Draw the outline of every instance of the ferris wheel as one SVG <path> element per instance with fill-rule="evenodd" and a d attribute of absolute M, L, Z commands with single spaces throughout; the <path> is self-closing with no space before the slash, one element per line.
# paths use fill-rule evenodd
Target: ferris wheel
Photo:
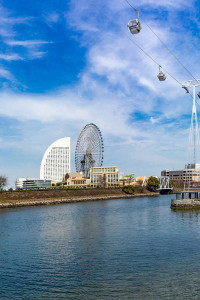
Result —
<path fill-rule="evenodd" d="M 102 135 L 99 129 L 95 124 L 91 123 L 85 126 L 80 133 L 77 141 L 75 153 L 75 164 L 77 173 L 82 171 L 84 173 L 85 177 L 89 177 L 89 172 L 90 168 L 94 167 L 98 167 L 102 166 L 103 160 L 103 154 L 104 150 L 103 141 Z"/>

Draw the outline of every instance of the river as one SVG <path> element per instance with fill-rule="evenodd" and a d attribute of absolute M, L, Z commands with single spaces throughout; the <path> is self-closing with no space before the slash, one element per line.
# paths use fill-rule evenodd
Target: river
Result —
<path fill-rule="evenodd" d="M 47 206 L 7 209 L 0 209 L 0 299 L 75 299 L 79 300 L 108 299 L 199 299 L 200 289 L 200 211 L 188 212 L 175 212 L 170 209 L 171 195 L 164 196 L 111 200 Z"/>

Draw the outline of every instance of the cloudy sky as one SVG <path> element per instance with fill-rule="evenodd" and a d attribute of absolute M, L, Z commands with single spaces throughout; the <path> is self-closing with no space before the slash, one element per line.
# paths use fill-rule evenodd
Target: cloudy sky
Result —
<path fill-rule="evenodd" d="M 88 123 L 95 123 L 100 129 L 103 136 L 105 149 L 104 166 L 118 165 L 121 172 L 139 175 L 159 175 L 161 170 L 168 168 L 182 168 L 186 163 L 192 99 L 169 74 L 165 83 L 157 80 L 158 66 L 128 39 L 127 35 L 180 82 L 191 79 L 190 74 L 174 59 L 141 19 L 142 30 L 140 34 L 132 36 L 127 29 L 128 20 L 136 18 L 136 14 L 124 0 L 109 1 L 105 0 L 81 0 L 77 1 L 1 0 L 0 6 L 0 173 L 8 177 L 9 186 L 13 186 L 17 177 L 39 177 L 39 170 L 42 157 L 47 147 L 57 139 L 67 136 L 71 136 L 71 165 L 74 172 L 74 151 L 79 132 Z M 200 9 L 198 1 L 190 0 L 145 0 L 133 1 L 129 2 L 140 9 L 140 16 L 144 19 L 195 77 L 199 77 Z M 101 14 L 92 4 L 96 5 L 104 14 Z"/>

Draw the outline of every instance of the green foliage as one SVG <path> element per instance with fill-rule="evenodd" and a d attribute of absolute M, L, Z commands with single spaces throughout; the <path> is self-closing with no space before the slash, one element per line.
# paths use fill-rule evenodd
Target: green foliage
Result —
<path fill-rule="evenodd" d="M 7 184 L 7 178 L 4 176 L 0 176 L 0 190 L 4 190 L 3 189 Z"/>
<path fill-rule="evenodd" d="M 124 175 L 123 178 L 129 180 L 130 182 L 134 182 L 135 180 L 135 174 L 130 174 L 128 175 Z"/>
<path fill-rule="evenodd" d="M 147 184 L 146 189 L 152 192 L 154 192 L 158 189 L 160 184 L 159 180 L 155 177 L 151 176 L 148 180 Z"/>
<path fill-rule="evenodd" d="M 122 191 L 128 194 L 134 194 L 135 190 L 135 187 L 131 185 L 126 185 L 128 186 L 124 186 L 122 189 Z"/>
<path fill-rule="evenodd" d="M 69 177 L 69 173 L 68 172 L 65 176 L 65 180 L 69 179 L 70 175 Z"/>

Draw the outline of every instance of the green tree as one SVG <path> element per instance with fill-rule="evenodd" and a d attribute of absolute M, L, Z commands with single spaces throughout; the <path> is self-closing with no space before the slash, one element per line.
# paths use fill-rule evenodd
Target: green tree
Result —
<path fill-rule="evenodd" d="M 149 177 L 146 188 L 148 188 L 146 189 L 152 192 L 155 192 L 159 187 L 160 183 L 158 179 L 156 177 L 150 176 L 152 177 Z"/>
<path fill-rule="evenodd" d="M 134 179 L 135 174 L 130 174 L 128 175 L 124 175 L 123 178 L 127 180 L 129 183 L 130 184 L 132 182 L 134 182 L 135 178 Z"/>
<path fill-rule="evenodd" d="M 1 175 L 0 178 L 0 190 L 4 190 L 3 189 L 7 184 L 7 178 L 6 177 Z"/>

